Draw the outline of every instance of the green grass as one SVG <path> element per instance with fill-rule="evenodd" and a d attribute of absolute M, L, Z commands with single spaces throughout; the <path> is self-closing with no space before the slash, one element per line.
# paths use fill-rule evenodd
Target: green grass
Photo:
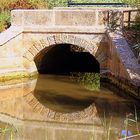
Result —
<path fill-rule="evenodd" d="M 10 11 L 2 11 L 0 14 L 0 31 L 4 31 L 6 29 L 10 26 Z"/>
<path fill-rule="evenodd" d="M 17 130 L 14 126 L 8 124 L 0 123 L 0 140 L 4 140 L 8 138 L 8 140 L 14 140 L 15 135 L 18 131 Z"/>
<path fill-rule="evenodd" d="M 76 81 L 77 82 L 84 87 L 89 90 L 96 91 L 100 90 L 100 74 L 98 73 L 91 73 L 87 72 L 83 73 L 79 72 L 80 73 L 71 73 L 71 76 L 72 80 Z"/>

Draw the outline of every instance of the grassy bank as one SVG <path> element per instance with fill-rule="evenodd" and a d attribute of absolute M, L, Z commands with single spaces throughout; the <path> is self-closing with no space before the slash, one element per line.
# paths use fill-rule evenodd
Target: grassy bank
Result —
<path fill-rule="evenodd" d="M 9 1 L 5 0 L 1 0 L 0 3 L 0 32 L 4 31 L 6 29 L 10 26 L 10 11 L 14 9 L 38 9 L 47 8 L 47 2 L 44 0 L 7 0 Z"/>

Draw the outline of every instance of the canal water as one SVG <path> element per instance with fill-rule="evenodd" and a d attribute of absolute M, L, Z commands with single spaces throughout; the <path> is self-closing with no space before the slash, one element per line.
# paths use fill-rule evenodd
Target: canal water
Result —
<path fill-rule="evenodd" d="M 38 76 L 37 78 L 30 79 L 22 79 L 15 81 L 2 82 L 0 88 L 0 140 L 117 140 L 129 137 L 130 140 L 140 140 L 139 133 L 139 114 L 140 108 L 137 101 L 131 98 L 127 98 L 124 96 L 120 96 L 116 93 L 122 93 L 119 95 L 123 95 L 123 92 L 119 90 L 112 91 L 105 87 L 103 83 L 100 84 L 97 74 L 93 79 L 90 74 L 79 76 L 78 74 L 74 74 L 70 76 L 62 75 L 47 75 L 43 74 Z"/>

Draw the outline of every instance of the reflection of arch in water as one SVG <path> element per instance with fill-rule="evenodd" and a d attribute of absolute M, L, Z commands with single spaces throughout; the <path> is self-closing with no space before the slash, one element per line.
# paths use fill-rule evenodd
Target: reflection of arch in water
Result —
<path fill-rule="evenodd" d="M 18 80 L 13 80 L 5 82 L 3 82 L 0 86 L 0 101 L 3 100 L 1 101 L 5 100 L 9 100 L 17 97 L 21 97 L 29 93 L 34 91 L 37 81 L 37 78 L 33 77 L 35 78 L 29 79 L 23 79 L 25 78 Z"/>
<path fill-rule="evenodd" d="M 49 108 L 56 111 L 56 112 L 69 113 L 76 112 L 82 110 L 83 110 L 93 103 L 93 99 L 89 97 L 92 94 L 91 91 L 90 91 L 83 87 L 74 80 L 76 79 L 71 79 L 71 77 L 69 76 L 64 76 L 46 75 L 39 75 L 34 93 L 33 93 L 35 98 L 44 106 L 47 108 Z"/>
<path fill-rule="evenodd" d="M 90 124 L 82 124 L 72 123 L 50 122 L 45 121 L 25 120 L 17 119 L 13 117 L 9 116 L 5 114 L 0 114 L 0 121 L 11 124 L 17 128 L 18 128 L 18 132 L 12 137 L 15 139 L 20 139 L 25 140 L 29 139 L 36 140 L 47 140 L 45 139 L 54 140 L 63 139 L 67 140 L 66 139 L 70 138 L 73 140 L 78 140 L 80 137 L 80 140 L 88 140 L 94 137 L 98 140 L 102 138 L 104 134 L 104 131 L 101 125 L 95 124 L 94 127 L 94 134 L 93 131 L 93 124 L 89 125 Z M 60 132 L 56 134 L 56 132 Z"/>
<path fill-rule="evenodd" d="M 32 108 L 34 112 L 39 113 L 43 115 L 45 120 L 48 121 L 54 121 L 65 122 L 69 122 L 86 123 L 94 123 L 94 120 L 98 119 L 96 117 L 96 112 L 97 114 L 96 108 L 94 104 L 92 104 L 87 108 L 81 111 L 79 111 L 72 113 L 63 113 L 57 112 L 47 108 L 43 105 L 35 98 L 33 94 L 29 94 L 23 97 L 25 98 L 25 99 Z"/>
<path fill-rule="evenodd" d="M 89 120 L 90 123 L 91 121 L 91 117 L 93 121 L 95 119 L 97 114 L 99 114 L 102 119 L 104 115 L 104 110 L 102 110 L 107 108 L 107 111 L 111 111 L 112 110 L 108 110 L 111 108 L 113 102 L 121 102 L 121 98 L 119 98 L 115 96 L 108 97 L 108 93 L 105 92 L 105 91 L 101 94 L 98 92 L 97 92 L 95 97 L 90 96 L 91 101 L 89 98 L 84 98 L 84 100 L 85 102 L 80 102 L 80 101 L 78 97 L 77 102 L 79 101 L 79 102 L 84 104 L 79 110 L 79 108 L 75 109 L 75 113 L 74 111 L 64 112 L 66 111 L 62 112 L 59 110 L 57 110 L 51 106 L 49 106 L 49 103 L 55 104 L 56 102 L 56 106 L 60 104 L 64 99 L 64 105 L 62 102 L 62 107 L 67 109 L 67 100 L 65 105 L 65 98 L 67 98 L 60 95 L 66 95 L 62 93 L 65 92 L 71 92 L 71 89 L 75 89 L 77 88 L 73 82 L 72 84 L 67 86 L 67 81 L 65 81 L 69 79 L 59 78 L 61 77 L 57 78 L 54 75 L 55 79 L 55 82 L 51 76 L 44 77 L 44 74 L 43 77 L 45 79 L 40 79 L 40 77 L 37 81 L 37 86 L 34 92 L 35 93 L 31 93 L 26 96 L 25 95 L 25 99 L 29 105 L 30 105 L 34 112 L 40 113 L 41 115 L 45 116 L 46 121 L 47 120 L 56 121 L 60 121 L 64 122 L 69 121 L 75 121 L 79 122 L 83 121 L 83 123 L 85 119 Z M 78 91 L 82 92 L 81 89 L 78 88 L 77 91 L 76 91 L 72 93 L 77 94 L 80 96 L 79 92 L 76 92 Z M 55 96 L 60 96 L 60 99 L 59 97 L 56 99 L 59 99 L 55 101 Z M 62 87 L 66 86 L 67 88 L 64 90 Z M 71 99 L 71 96 L 66 97 L 70 99 Z M 54 102 L 48 101 L 50 100 L 54 100 Z M 90 101 L 88 105 L 86 101 Z M 66 85 L 61 85 L 61 81 L 62 83 L 62 84 L 66 83 L 64 84 Z M 91 103 L 94 101 L 94 102 L 92 105 Z M 106 112 L 106 113 L 107 114 L 109 112 Z M 86 103 L 86 105 L 85 105 L 84 103 Z M 46 80 L 49 79 L 48 81 Z M 86 92 L 85 90 L 84 93 Z M 47 93 L 44 92 L 49 92 Z M 98 96 L 96 95 L 99 94 Z M 105 94 L 104 96 L 102 95 Z"/>

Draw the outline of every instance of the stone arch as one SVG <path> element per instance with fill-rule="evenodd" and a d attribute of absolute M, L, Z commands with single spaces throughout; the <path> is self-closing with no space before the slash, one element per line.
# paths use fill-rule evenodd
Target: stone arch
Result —
<path fill-rule="evenodd" d="M 33 72 L 37 71 L 37 70 L 34 60 L 37 55 L 38 55 L 44 50 L 50 47 L 51 46 L 52 46 L 60 44 L 69 44 L 81 47 L 82 48 L 87 52 L 89 52 L 99 63 L 100 65 L 100 60 L 97 60 L 99 59 L 95 57 L 95 53 L 96 54 L 98 48 L 97 44 L 92 42 L 93 41 L 88 41 L 84 38 L 76 35 L 68 34 L 47 34 L 45 38 L 46 39 L 40 39 L 42 40 L 36 39 L 34 39 L 30 40 L 31 47 L 28 49 L 26 51 L 23 56 L 26 61 L 28 61 L 30 63 L 26 68 L 29 70 L 27 71 Z"/>

